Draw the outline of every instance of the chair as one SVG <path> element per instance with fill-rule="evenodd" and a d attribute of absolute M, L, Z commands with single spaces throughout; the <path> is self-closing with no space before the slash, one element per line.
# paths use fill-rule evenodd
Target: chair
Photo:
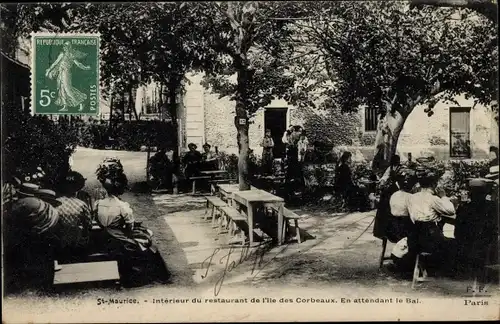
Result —
<path fill-rule="evenodd" d="M 382 240 L 382 250 L 379 261 L 379 269 L 381 269 L 384 263 L 384 261 L 392 259 L 390 258 L 392 257 L 387 257 L 385 256 L 388 240 L 386 237 L 383 237 Z"/>
<path fill-rule="evenodd" d="M 416 283 L 418 282 L 422 282 L 427 280 L 427 271 L 425 267 L 425 258 L 431 255 L 430 253 L 424 252 L 419 252 L 421 253 L 417 253 L 413 275 L 412 284 L 412 289 L 416 289 Z"/>

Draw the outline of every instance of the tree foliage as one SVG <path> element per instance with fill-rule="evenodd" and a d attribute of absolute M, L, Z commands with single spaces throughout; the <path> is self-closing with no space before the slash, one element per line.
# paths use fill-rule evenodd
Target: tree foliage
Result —
<path fill-rule="evenodd" d="M 284 97 L 294 84 L 294 76 L 288 73 L 287 66 L 291 56 L 293 47 L 283 40 L 288 38 L 292 31 L 287 22 L 279 19 L 295 14 L 295 6 L 284 3 L 270 2 L 222 2 L 190 3 L 186 5 L 192 8 L 196 18 L 194 22 L 196 30 L 202 30 L 202 43 L 208 52 L 214 54 L 209 68 L 205 69 L 205 86 L 210 88 L 221 97 L 228 97 L 235 102 L 235 126 L 237 130 L 239 153 L 239 176 L 240 190 L 246 190 L 250 188 L 248 181 L 248 161 L 249 157 L 248 120 L 258 109 L 270 104 L 272 100 Z"/>
<path fill-rule="evenodd" d="M 347 112 L 364 105 L 379 107 L 385 113 L 388 103 L 391 110 L 397 110 L 408 115 L 417 103 L 434 102 L 439 98 L 452 100 L 455 95 L 463 93 L 475 98 L 480 103 L 488 105 L 496 98 L 497 82 L 497 67 L 495 63 L 497 52 L 497 37 L 491 22 L 472 13 L 468 10 L 446 9 L 428 7 L 421 10 L 410 9 L 404 4 L 397 2 L 379 3 L 375 4 L 368 2 L 341 2 L 315 8 L 325 20 L 300 23 L 308 40 L 319 49 L 314 55 L 320 57 L 328 73 L 328 80 L 320 79 L 315 88 L 322 90 Z M 332 87 L 325 86 L 325 82 L 331 82 Z"/>
<path fill-rule="evenodd" d="M 210 68 L 206 70 L 205 85 L 223 97 L 228 97 L 232 100 L 241 101 L 249 116 L 275 99 L 283 97 L 289 88 L 293 88 L 294 77 L 287 72 L 287 63 L 292 54 L 293 49 L 287 42 L 283 42 L 293 31 L 289 28 L 289 24 L 278 19 L 293 14 L 293 7 L 280 3 L 256 3 L 249 1 L 245 2 L 234 2 L 218 3 L 212 2 L 192 4 L 196 11 L 198 29 L 204 30 L 203 35 L 206 49 L 214 54 Z M 244 84 L 238 84 L 237 74 L 244 74 Z"/>

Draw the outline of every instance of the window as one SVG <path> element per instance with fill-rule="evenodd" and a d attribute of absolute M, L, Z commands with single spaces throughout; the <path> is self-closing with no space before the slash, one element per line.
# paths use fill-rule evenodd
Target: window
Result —
<path fill-rule="evenodd" d="M 378 112 L 376 108 L 372 107 L 367 107 L 365 108 L 364 121 L 364 131 L 367 132 L 372 132 L 377 130 L 378 120 Z"/>
<path fill-rule="evenodd" d="M 464 107 L 451 107 L 450 110 L 450 157 L 461 158 L 471 158 L 470 127 L 470 107 L 462 108 Z"/>

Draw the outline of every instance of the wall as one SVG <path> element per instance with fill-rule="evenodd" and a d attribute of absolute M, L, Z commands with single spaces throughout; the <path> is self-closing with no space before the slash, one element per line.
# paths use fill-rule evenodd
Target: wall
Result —
<path fill-rule="evenodd" d="M 483 158 L 487 156 L 489 148 L 490 136 L 492 129 L 492 121 L 488 109 L 484 106 L 478 104 L 474 106 L 474 99 L 467 99 L 462 95 L 455 98 L 458 103 L 449 103 L 442 101 L 438 102 L 434 108 L 434 115 L 430 117 L 424 112 L 425 106 L 421 105 L 416 107 L 410 115 L 407 120 L 402 131 L 398 145 L 399 151 L 418 153 L 419 150 L 423 150 L 431 147 L 430 140 L 433 136 L 444 140 L 447 144 L 440 147 L 439 149 L 441 157 L 449 157 L 449 136 L 450 128 L 449 121 L 450 107 L 472 107 L 470 116 L 471 124 L 470 130 L 471 134 L 472 158 Z"/>
<path fill-rule="evenodd" d="M 186 107 L 187 115 L 186 132 L 191 135 L 198 134 L 189 120 L 189 116 L 199 115 L 199 109 L 204 109 L 203 121 L 198 124 L 203 126 L 203 139 L 213 146 L 218 146 L 219 150 L 237 154 L 236 130 L 234 124 L 234 113 L 235 103 L 226 97 L 222 98 L 206 89 L 200 85 L 201 75 L 190 76 L 191 86 L 186 89 Z M 350 114 L 343 114 L 338 111 L 328 112 L 294 108 L 282 100 L 275 100 L 267 108 L 281 108 L 288 107 L 289 111 L 287 121 L 288 125 L 303 125 L 309 133 L 312 140 L 322 140 L 337 145 L 372 146 L 373 133 L 363 133 L 363 109 L 358 113 Z M 398 153 L 405 155 L 410 151 L 415 157 L 432 148 L 439 158 L 449 158 L 449 145 L 436 147 L 430 145 L 430 139 L 434 136 L 444 139 L 448 144 L 449 140 L 449 108 L 458 106 L 469 107 L 474 106 L 472 98 L 468 100 L 463 96 L 458 96 L 457 100 L 460 104 L 440 102 L 435 105 L 433 117 L 428 117 L 424 110 L 424 106 L 416 107 L 407 120 L 401 134 L 398 146 Z M 491 118 L 486 108 L 477 104 L 471 113 L 471 134 L 473 154 L 473 158 L 482 158 L 487 155 L 491 134 L 493 130 Z M 251 120 L 249 131 L 250 147 L 257 155 L 261 155 L 260 143 L 264 134 L 264 109 L 260 109 Z M 368 148 L 361 151 L 367 152 L 372 150 Z"/>

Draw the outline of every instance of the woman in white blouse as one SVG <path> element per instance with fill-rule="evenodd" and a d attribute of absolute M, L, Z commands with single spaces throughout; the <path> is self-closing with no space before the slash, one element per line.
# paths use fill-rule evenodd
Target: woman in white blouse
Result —
<path fill-rule="evenodd" d="M 160 259 L 156 249 L 152 244 L 152 232 L 135 221 L 134 213 L 129 203 L 120 198 L 128 184 L 125 175 L 121 172 L 110 172 L 101 165 L 99 170 L 100 180 L 106 192 L 107 196 L 96 201 L 95 206 L 96 216 L 99 226 L 103 228 L 108 236 L 108 244 L 107 248 L 108 252 L 117 258 L 121 281 L 126 286 L 134 286 L 141 285 L 157 278 L 158 273 L 167 273 L 164 264 Z M 162 271 L 152 275 L 150 269 Z M 156 267 L 150 267 L 146 265 L 153 263 Z"/>
<path fill-rule="evenodd" d="M 445 196 L 444 190 L 436 187 L 439 178 L 432 172 L 428 172 L 418 180 L 421 190 L 411 195 L 408 199 L 408 210 L 411 221 L 415 224 L 408 238 L 408 243 L 410 251 L 419 252 L 428 252 L 432 254 L 433 258 L 444 266 L 453 268 L 456 258 L 456 240 L 445 237 L 442 230 L 443 226 L 442 217 L 455 218 L 455 208 L 451 200 Z"/>

